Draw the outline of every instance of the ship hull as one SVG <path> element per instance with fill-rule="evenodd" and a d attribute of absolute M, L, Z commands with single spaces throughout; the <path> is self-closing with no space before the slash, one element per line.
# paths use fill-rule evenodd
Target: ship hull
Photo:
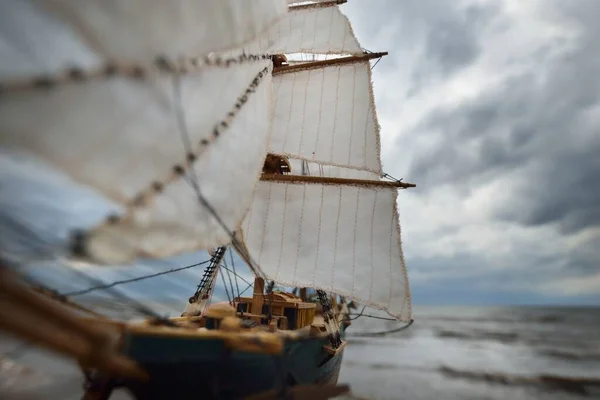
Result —
<path fill-rule="evenodd" d="M 333 356 L 323 350 L 323 346 L 330 343 L 327 338 L 313 338 L 300 341 L 288 341 L 281 356 L 233 351 L 229 351 L 220 340 L 196 340 L 184 337 L 128 336 L 124 344 L 124 353 L 141 364 L 150 375 L 150 380 L 144 384 L 134 381 L 126 381 L 122 384 L 131 391 L 137 399 L 163 399 L 167 398 L 188 399 L 215 399 L 240 398 L 265 392 L 271 390 L 280 390 L 286 386 L 313 384 L 331 384 L 337 382 L 343 355 L 343 348 Z"/>

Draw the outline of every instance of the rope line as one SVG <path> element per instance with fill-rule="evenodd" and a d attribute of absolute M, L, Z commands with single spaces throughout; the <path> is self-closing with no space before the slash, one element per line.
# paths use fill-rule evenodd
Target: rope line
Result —
<path fill-rule="evenodd" d="M 232 301 L 232 304 L 235 299 L 234 287 L 233 282 L 231 278 L 231 274 L 229 269 L 226 269 L 226 271 L 228 278 L 229 284 L 229 288 L 231 292 L 231 296 L 232 298 L 231 303 Z M 225 257 L 223 257 L 223 266 L 225 266 L 227 265 Z"/>
<path fill-rule="evenodd" d="M 208 263 L 211 260 L 207 260 L 202 262 L 190 265 L 184 267 L 174 268 L 167 271 L 142 276 L 130 279 L 115 281 L 108 284 L 104 284 L 96 286 L 81 290 L 69 292 L 62 294 L 63 296 L 72 297 L 81 295 L 89 293 L 95 291 L 108 289 L 119 285 L 124 284 L 140 281 L 147 279 L 192 268 Z"/>
<path fill-rule="evenodd" d="M 229 294 L 228 288 L 224 277 L 224 273 L 222 272 L 218 275 L 220 275 L 222 282 L 223 285 L 225 289 L 226 295 L 229 303 L 231 304 L 232 302 L 231 298 Z"/>
<path fill-rule="evenodd" d="M 395 333 L 403 331 L 407 329 L 413 324 L 414 320 L 410 320 L 410 322 L 409 322 L 403 326 L 390 330 L 375 332 L 360 332 L 347 335 L 347 337 L 368 337 L 381 336 L 385 336 L 392 333 Z"/>
<path fill-rule="evenodd" d="M 237 296 L 238 298 L 241 296 L 238 283 L 238 276 L 236 272 L 235 264 L 233 256 L 233 252 L 230 248 L 229 250 L 230 250 L 229 254 L 230 254 L 231 265 L 235 279 L 236 288 L 237 292 Z"/>
<path fill-rule="evenodd" d="M 173 323 L 168 320 L 136 300 L 131 298 L 126 295 L 115 290 L 113 286 L 111 286 L 102 289 L 107 291 L 112 294 L 114 298 L 119 298 L 129 304 L 132 305 L 133 309 L 144 315 L 152 317 L 166 325 L 173 325 Z M 72 272 L 78 275 L 91 282 L 95 283 L 97 287 L 106 286 L 105 283 L 98 279 L 91 276 L 80 270 L 72 269 Z"/>

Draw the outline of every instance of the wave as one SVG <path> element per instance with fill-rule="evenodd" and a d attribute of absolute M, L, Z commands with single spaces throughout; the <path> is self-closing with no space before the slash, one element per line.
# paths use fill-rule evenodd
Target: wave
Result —
<path fill-rule="evenodd" d="M 512 332 L 504 332 L 482 331 L 463 332 L 459 331 L 449 330 L 442 330 L 444 329 L 436 331 L 436 336 L 442 338 L 452 338 L 466 340 L 491 340 L 500 342 L 505 343 L 513 343 L 519 339 L 519 334 Z"/>
<path fill-rule="evenodd" d="M 575 352 L 563 350 L 551 349 L 553 350 L 544 350 L 539 352 L 546 356 L 559 359 L 573 361 L 600 361 L 600 353 L 585 353 Z"/>
<path fill-rule="evenodd" d="M 563 323 L 568 320 L 568 316 L 552 315 L 533 316 L 529 315 L 523 315 L 516 317 L 476 317 L 458 316 L 454 317 L 446 316 L 417 316 L 418 320 L 428 321 L 459 322 L 495 323 L 523 323 L 550 324 Z"/>
<path fill-rule="evenodd" d="M 582 395 L 588 395 L 597 394 L 600 389 L 600 379 L 583 377 L 574 377 L 544 374 L 535 376 L 514 375 L 499 373 L 478 372 L 454 369 L 446 366 L 441 366 L 438 371 L 447 377 L 506 385 L 532 385 L 565 392 Z"/>

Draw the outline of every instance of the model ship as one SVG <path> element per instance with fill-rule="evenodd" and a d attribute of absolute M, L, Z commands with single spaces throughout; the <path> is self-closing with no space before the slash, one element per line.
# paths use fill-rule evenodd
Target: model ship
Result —
<path fill-rule="evenodd" d="M 363 50 L 336 1 L 292 2 L 284 0 L 221 0 L 213 2 L 184 0 L 166 3 L 49 0 L 43 3 L 10 1 L 1 4 L 2 12 L 17 21 L 4 34 L 3 67 L 0 73 L 0 146 L 36 157 L 120 205 L 123 212 L 108 215 L 94 227 L 74 230 L 62 255 L 100 265 L 128 264 L 139 258 L 161 258 L 203 249 L 211 251 L 210 263 L 181 317 L 128 323 L 75 314 L 58 303 L 28 289 L 13 276 L 19 260 L 3 260 L 1 328 L 78 360 L 87 378 L 87 398 L 108 398 L 114 388 L 125 386 L 139 399 L 170 398 L 277 398 L 285 394 L 300 398 L 331 398 L 348 389 L 336 385 L 345 346 L 344 333 L 349 324 L 348 299 L 386 311 L 398 320 L 411 320 L 410 295 L 400 240 L 399 218 L 396 208 L 397 190 L 415 186 L 385 177 L 381 167 L 379 133 L 371 80 L 371 61 L 386 55 Z M 235 250 L 255 275 L 252 297 L 232 296 L 229 302 L 211 304 L 212 295 L 227 248 Z M 296 289 L 292 292 L 274 290 L 274 284 Z"/>

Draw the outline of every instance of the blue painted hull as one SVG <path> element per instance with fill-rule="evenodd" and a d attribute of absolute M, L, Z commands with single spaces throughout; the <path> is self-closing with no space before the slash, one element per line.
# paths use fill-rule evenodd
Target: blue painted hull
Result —
<path fill-rule="evenodd" d="M 226 350 L 223 342 L 218 340 L 197 340 L 181 337 L 128 336 L 124 344 L 124 353 L 140 363 L 149 373 L 151 377 L 150 381 L 144 384 L 136 382 L 123 382 L 138 399 L 235 399 L 264 392 L 273 389 L 279 389 L 286 385 L 295 385 L 337 382 L 343 354 L 343 350 L 332 356 L 321 348 L 329 343 L 328 339 L 309 339 L 301 341 L 290 341 L 286 343 L 283 355 L 279 356 L 233 351 Z"/>

